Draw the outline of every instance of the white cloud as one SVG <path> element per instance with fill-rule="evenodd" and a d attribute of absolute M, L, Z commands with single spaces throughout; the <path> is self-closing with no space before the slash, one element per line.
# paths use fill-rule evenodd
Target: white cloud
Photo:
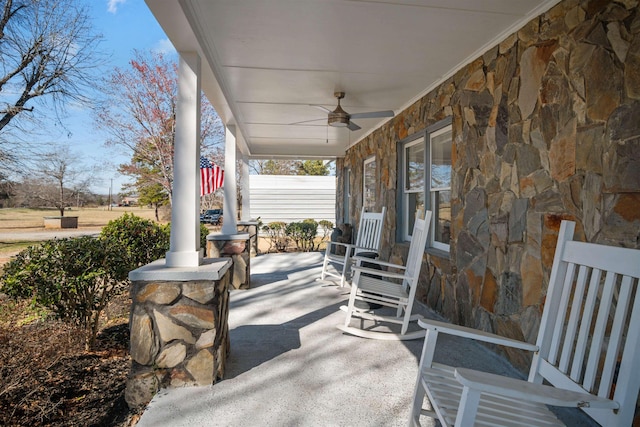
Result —
<path fill-rule="evenodd" d="M 153 52 L 158 53 L 165 55 L 170 55 L 176 53 L 176 49 L 175 48 L 172 44 L 170 40 L 165 38 L 158 41 L 152 49 Z"/>
<path fill-rule="evenodd" d="M 121 4 L 123 4 L 128 0 L 107 0 L 108 6 L 108 11 L 113 14 L 117 13 L 118 6 Z"/>

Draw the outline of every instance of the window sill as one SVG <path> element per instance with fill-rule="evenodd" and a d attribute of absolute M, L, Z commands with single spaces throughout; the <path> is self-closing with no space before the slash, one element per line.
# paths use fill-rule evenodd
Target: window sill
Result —
<path fill-rule="evenodd" d="M 430 247 L 425 249 L 425 252 L 431 255 L 435 256 L 449 260 L 450 258 L 450 252 Z"/>
<path fill-rule="evenodd" d="M 426 253 L 430 255 L 434 256 L 448 260 L 450 260 L 450 252 L 439 249 L 438 249 L 431 247 L 426 247 L 424 251 Z M 401 242 L 397 242 L 396 245 L 401 246 L 407 247 L 407 249 L 410 245 L 410 241 L 405 241 Z"/>

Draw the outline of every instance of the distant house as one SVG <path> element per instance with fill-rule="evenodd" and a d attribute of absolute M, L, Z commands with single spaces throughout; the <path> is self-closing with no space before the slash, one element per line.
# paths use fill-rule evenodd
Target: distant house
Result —
<path fill-rule="evenodd" d="M 129 196 L 123 198 L 120 204 L 123 206 L 134 206 L 138 205 L 138 196 Z"/>
<path fill-rule="evenodd" d="M 293 176 L 271 175 L 250 175 L 250 198 L 251 202 L 250 213 L 251 218 L 260 218 L 264 224 L 276 221 L 281 221 L 287 223 L 299 221 L 310 218 L 317 221 L 328 220 L 335 224 L 336 186 L 336 176 Z"/>

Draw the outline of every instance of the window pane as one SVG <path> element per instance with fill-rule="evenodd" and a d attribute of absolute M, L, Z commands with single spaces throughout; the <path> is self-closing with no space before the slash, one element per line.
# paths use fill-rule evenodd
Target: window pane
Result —
<path fill-rule="evenodd" d="M 450 129 L 448 131 L 432 136 L 431 141 L 431 189 L 442 188 L 450 188 L 451 184 L 451 159 L 452 133 Z"/>
<path fill-rule="evenodd" d="M 374 158 L 370 160 L 365 160 L 364 165 L 364 189 L 363 206 L 367 212 L 373 212 L 375 206 L 376 184 L 376 162 Z"/>
<path fill-rule="evenodd" d="M 406 161 L 405 163 L 406 167 L 405 176 L 406 176 L 405 183 L 405 190 L 421 190 L 424 185 L 424 173 L 425 167 L 424 160 L 425 148 L 423 142 L 409 146 L 405 150 Z"/>
<path fill-rule="evenodd" d="M 434 241 L 448 245 L 450 242 L 451 214 L 451 202 L 450 204 L 451 195 L 451 191 L 434 191 L 432 194 L 434 207 L 433 211 L 434 231 Z"/>
<path fill-rule="evenodd" d="M 415 193 L 406 193 L 407 203 L 406 202 L 407 210 L 407 214 L 408 220 L 406 226 L 406 235 L 411 237 L 415 221 L 416 214 L 419 210 L 424 216 L 425 207 L 424 192 L 417 192 Z"/>

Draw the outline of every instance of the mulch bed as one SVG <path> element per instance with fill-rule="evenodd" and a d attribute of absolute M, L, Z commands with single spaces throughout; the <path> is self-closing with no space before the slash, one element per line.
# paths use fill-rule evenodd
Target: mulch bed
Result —
<path fill-rule="evenodd" d="M 100 333 L 94 351 L 84 351 L 85 333 L 63 322 L 52 320 L 40 320 L 21 326 L 11 322 L 0 324 L 0 426 L 116 426 L 121 427 L 134 425 L 140 415 L 129 410 L 124 399 L 125 384 L 131 361 L 128 354 L 129 342 L 129 332 L 126 318 L 119 317 L 115 322 L 111 321 Z M 121 314 L 125 315 L 127 300 L 115 302 L 123 305 Z"/>

